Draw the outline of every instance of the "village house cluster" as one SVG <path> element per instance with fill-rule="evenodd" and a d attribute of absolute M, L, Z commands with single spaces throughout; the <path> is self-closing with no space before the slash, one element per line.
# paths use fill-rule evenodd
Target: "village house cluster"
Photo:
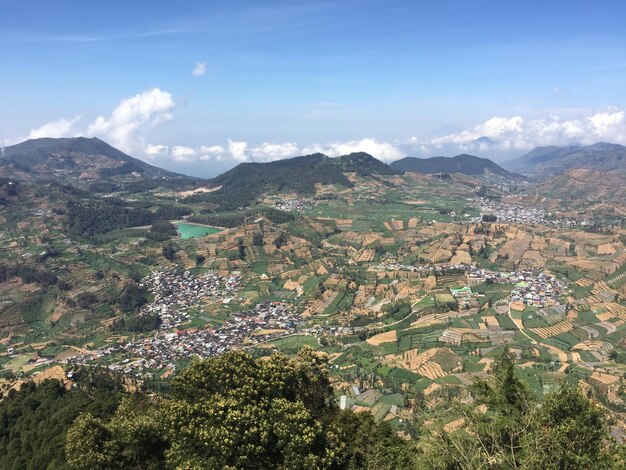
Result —
<path fill-rule="evenodd" d="M 521 273 L 518 277 L 518 281 L 515 285 L 514 289 L 511 293 L 511 301 L 521 301 L 525 304 L 539 307 L 543 307 L 557 303 L 560 296 L 565 287 L 562 283 L 552 276 L 542 273 L 535 276 L 527 273 Z"/>
<path fill-rule="evenodd" d="M 551 225 L 559 227 L 576 227 L 578 224 L 575 220 L 561 217 L 557 213 L 555 217 L 548 217 L 554 214 L 547 214 L 545 210 L 540 208 L 528 207 L 518 204 L 513 204 L 494 201 L 481 197 L 473 199 L 473 204 L 480 209 L 480 216 L 472 218 L 470 222 L 477 223 L 481 223 L 483 215 L 491 215 L 496 216 L 498 222 L 526 224 L 536 224 Z"/>
<path fill-rule="evenodd" d="M 166 368 L 175 370 L 175 362 L 189 360 L 195 357 L 206 358 L 248 345 L 253 345 L 295 333 L 302 325 L 291 305 L 281 302 L 258 303 L 253 309 L 236 313 L 220 327 L 199 330 L 193 329 L 168 333 L 160 332 L 151 337 L 97 350 L 88 355 L 72 358 L 70 362 L 78 364 L 113 356 L 124 356 L 124 359 L 109 366 L 111 370 L 119 371 L 136 377 L 144 374 L 148 369 L 159 370 Z"/>
<path fill-rule="evenodd" d="M 477 223 L 482 222 L 482 215 L 493 215 L 497 217 L 497 221 L 501 222 L 525 224 L 546 224 L 546 211 L 540 208 L 530 208 L 517 204 L 512 204 L 495 201 L 481 197 L 475 198 L 473 202 L 475 206 L 479 208 L 481 215 L 472 219 L 472 222 Z"/>
<path fill-rule="evenodd" d="M 304 200 L 300 199 L 293 199 L 291 200 L 279 200 L 274 203 L 273 208 L 284 211 L 289 212 L 300 211 L 304 211 L 310 209 L 311 207 L 310 203 Z"/>
<path fill-rule="evenodd" d="M 567 291 L 567 286 L 556 278 L 546 273 L 522 270 L 509 272 L 499 272 L 486 270 L 478 268 L 474 268 L 468 275 L 471 283 L 498 283 L 513 284 L 514 287 L 510 295 L 510 299 L 513 303 L 518 301 L 528 305 L 539 307 L 544 307 L 558 303 L 559 297 Z"/>
<path fill-rule="evenodd" d="M 188 271 L 182 271 L 172 268 L 166 270 L 153 272 L 142 280 L 140 285 L 147 288 L 154 297 L 153 301 L 142 308 L 141 314 L 157 313 L 161 321 L 160 329 L 167 330 L 189 320 L 188 309 L 198 305 L 198 301 L 212 299 L 222 299 L 227 302 L 229 297 L 238 290 L 241 278 L 238 274 L 232 274 L 226 277 L 218 275 L 211 271 L 199 276 L 194 275 Z"/>

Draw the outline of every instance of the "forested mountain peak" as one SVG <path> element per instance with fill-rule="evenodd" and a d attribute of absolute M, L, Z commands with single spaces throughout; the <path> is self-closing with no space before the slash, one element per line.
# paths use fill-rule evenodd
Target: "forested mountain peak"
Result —
<path fill-rule="evenodd" d="M 620 145 L 601 142 L 586 146 L 570 146 L 560 147 L 556 146 L 538 147 L 518 158 L 506 163 L 506 167 L 513 171 L 545 177 L 549 177 L 575 169 L 587 169 L 606 172 L 614 172 L 620 174 L 626 174 L 626 147 Z"/>
<path fill-rule="evenodd" d="M 158 177 L 177 177 L 181 175 L 156 167 L 136 158 L 130 156 L 101 140 L 97 138 L 75 137 L 73 138 L 47 138 L 31 139 L 15 145 L 4 148 L 4 152 L 0 157 L 0 175 L 23 180 L 57 180 L 62 181 L 74 179 L 103 179 L 122 176 L 135 178 Z"/>
<path fill-rule="evenodd" d="M 355 173 L 362 177 L 377 177 L 381 175 L 391 175 L 399 173 L 386 164 L 366 153 L 360 152 L 333 158 L 319 153 L 268 162 L 245 162 L 211 180 L 211 184 L 217 189 L 214 193 L 193 196 L 197 199 L 217 201 L 223 207 L 239 207 L 247 204 L 262 193 L 270 193 L 293 192 L 304 195 L 314 195 L 317 185 L 338 185 L 349 188 L 354 186 L 346 174 Z"/>
<path fill-rule="evenodd" d="M 518 177 L 510 173 L 489 159 L 466 154 L 463 154 L 452 157 L 439 156 L 430 158 L 425 158 L 407 157 L 390 164 L 391 168 L 400 171 L 423 173 L 427 174 L 444 173 L 458 173 L 468 175 L 479 175 L 490 174 L 513 179 Z"/>

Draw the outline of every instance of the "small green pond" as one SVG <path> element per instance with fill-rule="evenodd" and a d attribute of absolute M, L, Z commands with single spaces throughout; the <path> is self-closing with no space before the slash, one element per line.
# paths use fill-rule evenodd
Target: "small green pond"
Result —
<path fill-rule="evenodd" d="M 223 229 L 218 228 L 210 226 L 192 224 L 176 222 L 177 230 L 182 239 L 196 238 L 219 232 Z"/>

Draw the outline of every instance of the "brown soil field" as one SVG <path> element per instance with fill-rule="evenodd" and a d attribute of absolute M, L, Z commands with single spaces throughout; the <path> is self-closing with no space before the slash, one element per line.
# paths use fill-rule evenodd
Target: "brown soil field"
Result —
<path fill-rule="evenodd" d="M 372 249 L 367 249 L 355 256 L 355 261 L 358 262 L 368 262 L 372 261 L 375 255 L 375 251 Z"/>
<path fill-rule="evenodd" d="M 395 329 L 390 331 L 386 332 L 375 335 L 371 337 L 366 340 L 367 343 L 374 346 L 378 346 L 384 343 L 395 342 L 397 339 L 397 334 Z"/>
<path fill-rule="evenodd" d="M 65 372 L 61 366 L 56 365 L 37 374 L 33 377 L 33 381 L 38 384 L 42 383 L 45 379 L 54 379 L 58 380 L 63 383 L 68 390 L 72 383 L 66 378 Z"/>
<path fill-rule="evenodd" d="M 363 245 L 368 245 L 380 239 L 379 235 L 375 234 L 364 234 L 366 235 L 362 235 L 362 241 Z"/>
<path fill-rule="evenodd" d="M 508 256 L 511 261 L 515 262 L 519 261 L 524 253 L 529 249 L 533 236 L 529 233 L 517 230 L 516 232 L 507 232 L 508 241 L 500 248 L 499 252 L 500 256 L 504 257 Z"/>
<path fill-rule="evenodd" d="M 600 261 L 595 261 L 587 259 L 578 259 L 576 260 L 570 261 L 569 265 L 570 264 L 575 267 L 579 268 L 585 271 L 590 271 L 603 272 L 603 267 L 604 263 Z"/>
<path fill-rule="evenodd" d="M 578 286 L 585 288 L 590 286 L 593 285 L 593 281 L 585 278 L 582 278 L 575 282 Z"/>
<path fill-rule="evenodd" d="M 535 267 L 540 268 L 545 266 L 545 258 L 543 254 L 539 251 L 531 250 L 527 250 L 523 255 L 522 259 L 530 261 L 533 263 Z"/>
<path fill-rule="evenodd" d="M 531 243 L 530 249 L 532 250 L 541 251 L 545 249 L 546 245 L 546 241 L 544 237 L 538 236 L 534 236 Z"/>
<path fill-rule="evenodd" d="M 572 330 L 573 328 L 572 324 L 568 321 L 563 321 L 549 327 L 531 328 L 527 329 L 530 331 L 544 339 L 546 339 Z"/>
<path fill-rule="evenodd" d="M 466 251 L 456 251 L 456 252 L 450 261 L 451 264 L 460 264 L 462 263 L 467 264 L 471 264 L 472 260 L 470 254 Z"/>
<path fill-rule="evenodd" d="M 422 253 L 422 257 L 432 262 L 437 262 L 446 260 L 452 258 L 452 251 L 445 249 L 439 248 L 429 253 Z"/>
<path fill-rule="evenodd" d="M 268 335 L 276 333 L 283 333 L 289 330 L 279 329 L 263 329 L 253 333 L 252 336 L 259 336 Z"/>
<path fill-rule="evenodd" d="M 432 275 L 427 277 L 424 283 L 424 289 L 426 290 L 430 290 L 434 289 L 437 285 L 437 281 L 436 276 Z"/>
<path fill-rule="evenodd" d="M 423 327 L 438 324 L 442 324 L 446 321 L 446 317 L 443 315 L 430 314 L 422 316 L 418 319 L 411 323 L 410 327 Z"/>
<path fill-rule="evenodd" d="M 606 244 L 602 244 L 597 247 L 597 251 L 599 255 L 609 255 L 614 254 L 618 251 L 616 250 L 622 247 L 620 246 L 612 243 L 608 243 Z"/>
<path fill-rule="evenodd" d="M 447 351 L 447 348 L 433 348 L 420 353 L 415 349 L 404 352 L 402 355 L 390 355 L 384 356 L 385 361 L 418 373 L 432 380 L 437 378 L 446 376 L 447 374 L 443 369 L 440 364 L 431 360 L 440 350 Z"/>
<path fill-rule="evenodd" d="M 493 328 L 500 329 L 500 326 L 497 320 L 494 316 L 487 316 L 482 318 L 488 328 Z"/>

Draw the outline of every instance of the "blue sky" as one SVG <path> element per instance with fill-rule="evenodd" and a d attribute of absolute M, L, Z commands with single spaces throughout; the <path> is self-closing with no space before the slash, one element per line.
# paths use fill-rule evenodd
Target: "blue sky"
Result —
<path fill-rule="evenodd" d="M 317 150 L 332 155 L 363 149 L 386 161 L 405 156 L 453 155 L 464 151 L 500 160 L 523 154 L 537 145 L 583 143 L 604 140 L 626 144 L 626 28 L 626 4 L 622 1 L 436 1 L 293 1 L 289 2 L 185 1 L 0 1 L 0 139 L 6 146 L 29 137 L 95 135 L 138 157 L 170 169 L 209 176 L 242 161 L 267 161 Z"/>

